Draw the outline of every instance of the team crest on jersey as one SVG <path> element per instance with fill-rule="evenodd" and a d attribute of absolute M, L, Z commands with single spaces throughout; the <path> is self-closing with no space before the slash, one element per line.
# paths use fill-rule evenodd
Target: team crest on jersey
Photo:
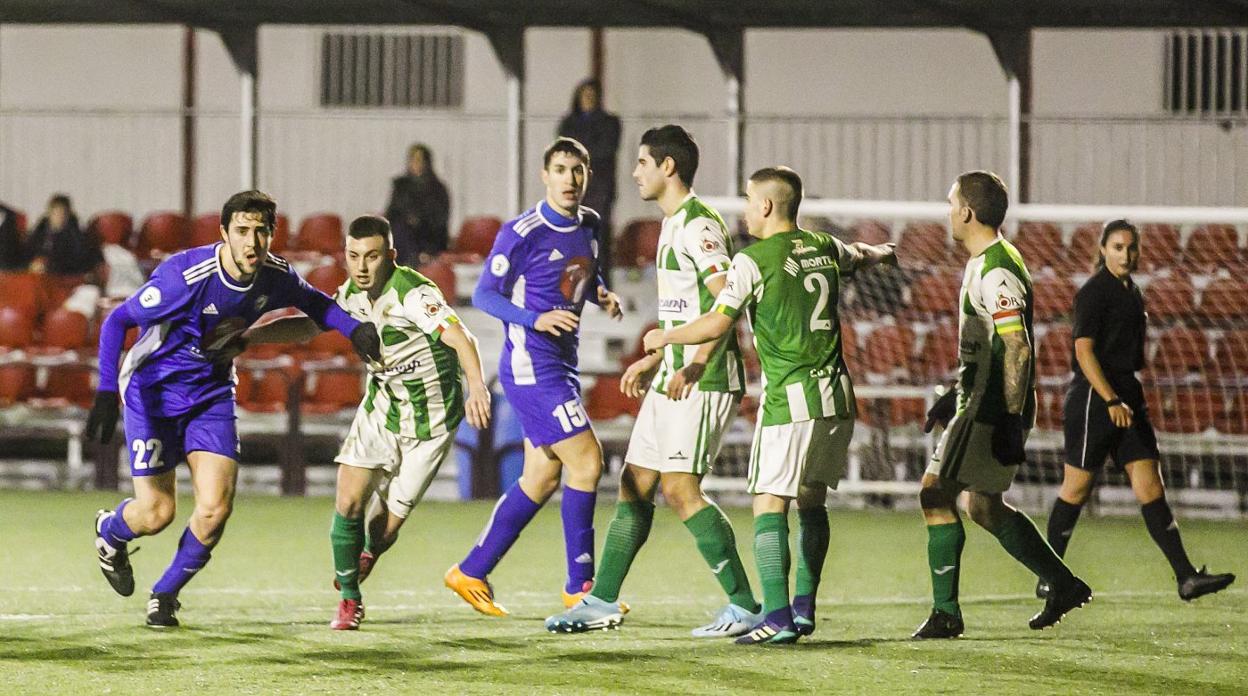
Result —
<path fill-rule="evenodd" d="M 793 249 L 792 253 L 795 255 L 802 255 L 816 252 L 817 248 L 806 245 L 803 239 L 795 239 L 793 242 Z"/>
<path fill-rule="evenodd" d="M 254 304 L 255 309 L 257 312 L 262 311 L 267 305 L 269 298 L 267 295 L 262 295 L 257 297 Z"/>
<path fill-rule="evenodd" d="M 1009 310 L 1020 310 L 1024 308 L 1025 303 L 1024 299 L 1015 295 L 1008 293 L 1005 282 L 1002 282 L 999 286 L 997 291 L 996 304 L 998 311 Z"/>
<path fill-rule="evenodd" d="M 708 236 L 703 238 L 701 242 L 701 246 L 704 252 L 711 253 L 721 249 L 721 245 L 717 239 Z"/>
<path fill-rule="evenodd" d="M 588 257 L 578 256 L 568 260 L 561 275 L 559 287 L 564 298 L 569 302 L 575 304 L 582 298 L 588 280 L 589 280 L 592 263 Z"/>
<path fill-rule="evenodd" d="M 145 308 L 151 308 L 161 304 L 162 296 L 159 288 L 153 285 L 148 287 L 140 294 L 139 301 L 140 305 Z"/>
<path fill-rule="evenodd" d="M 427 315 L 430 317 L 436 316 L 441 310 L 441 305 L 434 303 L 429 302 L 425 305 L 424 309 Z"/>

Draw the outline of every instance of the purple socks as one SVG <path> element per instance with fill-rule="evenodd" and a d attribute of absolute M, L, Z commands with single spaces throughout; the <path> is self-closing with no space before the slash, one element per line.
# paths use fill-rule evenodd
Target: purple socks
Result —
<path fill-rule="evenodd" d="M 153 588 L 153 593 L 177 594 L 211 558 L 211 549 L 200 542 L 188 527 L 184 532 L 179 542 L 178 549 L 169 567 Z"/>
<path fill-rule="evenodd" d="M 123 513 L 125 506 L 133 499 L 127 498 L 120 503 L 115 510 L 113 515 L 102 524 L 100 531 L 100 535 L 107 544 L 115 549 L 125 548 L 126 544 L 138 536 L 125 524 Z"/>
<path fill-rule="evenodd" d="M 565 486 L 563 490 L 561 512 L 565 541 L 565 548 L 568 576 L 565 589 L 569 594 L 576 594 L 587 590 L 585 584 L 594 578 L 594 530 L 593 526 L 596 491 L 584 492 Z"/>
<path fill-rule="evenodd" d="M 493 570 L 540 508 L 541 504 L 530 499 L 516 482 L 498 501 L 491 516 L 477 542 L 460 564 L 460 571 L 473 578 L 483 579 Z"/>

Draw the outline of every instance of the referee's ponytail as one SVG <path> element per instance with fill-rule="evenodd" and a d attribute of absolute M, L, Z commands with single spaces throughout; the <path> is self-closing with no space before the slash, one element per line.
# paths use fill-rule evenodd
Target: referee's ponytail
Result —
<path fill-rule="evenodd" d="M 1115 232 L 1120 231 L 1128 231 L 1132 236 L 1132 242 L 1138 245 L 1140 240 L 1138 228 L 1132 223 L 1125 219 L 1114 219 L 1104 223 L 1098 245 L 1096 251 L 1095 271 L 1100 271 L 1105 265 L 1105 261 L 1104 256 L 1101 250 L 1107 242 L 1109 237 Z"/>

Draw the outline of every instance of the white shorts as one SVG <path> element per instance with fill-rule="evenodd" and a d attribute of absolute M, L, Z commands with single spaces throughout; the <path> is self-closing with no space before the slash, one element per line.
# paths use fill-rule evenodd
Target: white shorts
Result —
<path fill-rule="evenodd" d="M 967 490 L 980 493 L 995 494 L 1008 490 L 1018 469 L 1018 465 L 1006 466 L 999 463 L 992 454 L 991 438 L 993 426 L 974 422 L 973 418 L 958 413 L 942 434 L 925 473 L 958 482 Z"/>
<path fill-rule="evenodd" d="M 377 418 L 360 409 L 357 414 L 335 460 L 339 464 L 384 471 L 384 475 L 378 486 L 378 492 L 386 502 L 388 510 L 401 518 L 406 518 L 412 509 L 421 499 L 453 445 L 455 430 L 426 440 L 401 436 L 384 428 L 384 418 Z"/>
<path fill-rule="evenodd" d="M 625 463 L 664 473 L 690 473 L 698 475 L 706 474 L 718 456 L 723 438 L 736 414 L 740 399 L 738 395 L 727 392 L 705 392 L 695 389 L 687 398 L 678 401 L 668 398 L 665 394 L 652 390 L 647 391 L 632 430 L 625 458 Z"/>
<path fill-rule="evenodd" d="M 853 418 L 826 417 L 798 422 L 767 426 L 757 425 L 750 459 L 748 491 L 752 494 L 765 493 L 788 498 L 796 498 L 802 485 L 824 484 L 835 490 L 847 469 L 849 446 L 852 438 L 855 422 Z"/>

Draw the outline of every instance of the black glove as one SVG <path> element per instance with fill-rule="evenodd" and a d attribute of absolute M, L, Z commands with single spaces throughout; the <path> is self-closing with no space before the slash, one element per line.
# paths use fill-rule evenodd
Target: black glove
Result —
<path fill-rule="evenodd" d="M 1007 467 L 1025 462 L 1024 441 L 1024 429 L 1021 414 L 1005 414 L 1000 423 L 994 426 L 991 439 L 991 446 L 993 457 L 1001 464 Z"/>
<path fill-rule="evenodd" d="M 370 322 L 362 322 L 351 332 L 350 339 L 355 352 L 365 361 L 381 362 L 381 342 L 375 325 Z"/>
<path fill-rule="evenodd" d="M 95 398 L 86 423 L 84 434 L 88 440 L 108 444 L 111 440 L 115 431 L 119 413 L 119 396 L 117 392 L 111 391 L 97 391 Z"/>
<path fill-rule="evenodd" d="M 957 391 L 956 386 L 951 386 L 944 394 L 939 397 L 928 411 L 923 429 L 923 433 L 930 433 L 938 422 L 944 428 L 956 413 L 957 405 Z"/>

